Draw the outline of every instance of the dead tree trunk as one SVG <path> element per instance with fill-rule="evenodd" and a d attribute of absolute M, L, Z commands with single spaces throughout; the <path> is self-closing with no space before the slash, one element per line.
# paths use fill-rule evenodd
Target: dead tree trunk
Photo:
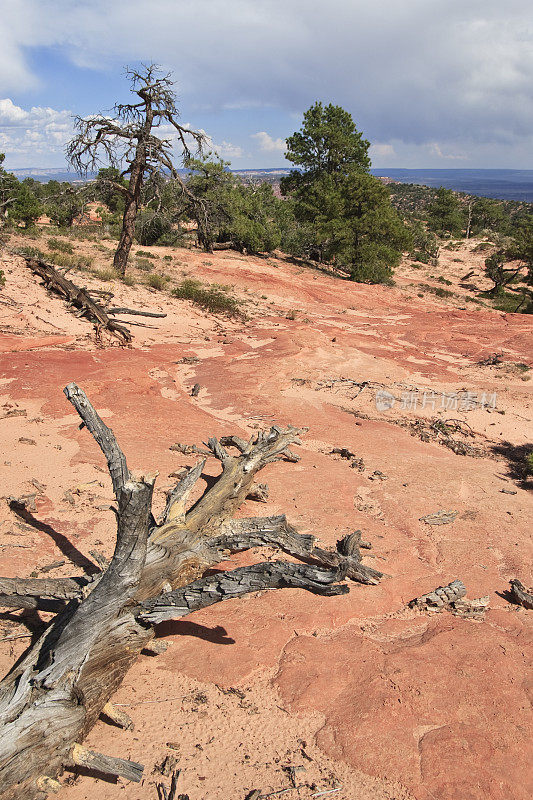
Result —
<path fill-rule="evenodd" d="M 70 383 L 64 391 L 105 455 L 118 505 L 118 529 L 114 557 L 105 571 L 93 577 L 33 580 L 0 579 L 0 604 L 10 607 L 40 607 L 54 601 L 61 607 L 50 626 L 0 684 L 0 800 L 39 800 L 59 787 L 57 780 L 64 770 L 79 765 L 140 781 L 142 765 L 85 750 L 80 744 L 102 713 L 126 728 L 131 722 L 109 702 L 133 662 L 154 636 L 153 625 L 162 620 L 177 618 L 219 601 L 263 589 L 298 587 L 323 595 L 345 594 L 349 587 L 337 583 L 345 577 L 367 584 L 377 584 L 382 574 L 362 564 L 357 536 L 341 541 L 336 552 L 315 547 L 314 537 L 299 535 L 287 522 L 285 516 L 231 520 L 234 513 L 249 493 L 256 473 L 265 465 L 283 458 L 290 445 L 299 444 L 297 428 L 283 430 L 276 426 L 247 442 L 233 436 L 229 440 L 239 453 L 232 455 L 215 438 L 208 440 L 209 451 L 221 462 L 222 470 L 217 481 L 190 509 L 188 500 L 193 487 L 200 477 L 206 459 L 197 463 L 169 494 L 163 518 L 156 523 L 151 511 L 154 477 L 132 475 L 111 430 L 104 424 L 81 389 Z M 268 562 L 202 578 L 203 573 L 229 553 L 262 546 L 285 551 L 308 564 Z"/>
<path fill-rule="evenodd" d="M 120 275 L 125 275 L 130 251 L 132 246 L 135 234 L 135 224 L 139 208 L 140 199 L 144 169 L 141 164 L 141 160 L 144 156 L 144 149 L 139 144 L 139 152 L 132 167 L 132 169 L 128 191 L 125 195 L 125 208 L 123 216 L 121 233 L 118 246 L 114 256 L 113 267 Z"/>

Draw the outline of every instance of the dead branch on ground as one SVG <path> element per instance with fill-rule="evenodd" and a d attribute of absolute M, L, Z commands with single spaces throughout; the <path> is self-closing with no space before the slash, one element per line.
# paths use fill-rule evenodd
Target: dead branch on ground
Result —
<path fill-rule="evenodd" d="M 285 587 L 301 588 L 323 596 L 345 594 L 349 586 L 338 583 L 346 577 L 365 584 L 376 584 L 383 574 L 362 564 L 360 531 L 343 538 L 335 551 L 316 547 L 314 537 L 297 533 L 283 516 L 237 519 L 233 516 L 253 487 L 256 473 L 267 465 L 285 457 L 302 432 L 295 428 L 272 427 L 247 441 L 234 437 L 208 440 L 207 449 L 221 464 L 221 474 L 192 505 L 189 496 L 202 474 L 205 458 L 188 471 L 169 494 L 161 520 L 156 521 L 151 511 L 154 476 L 132 474 L 111 429 L 105 425 L 80 387 L 70 383 L 64 391 L 106 457 L 118 506 L 116 547 L 112 560 L 103 571 L 93 576 L 51 579 L 0 579 L 0 603 L 9 607 L 37 607 L 46 601 L 58 602 L 58 612 L 48 627 L 0 684 L 0 800 L 39 800 L 60 787 L 58 779 L 65 769 L 87 768 L 133 780 L 141 780 L 143 765 L 87 750 L 81 744 L 101 714 L 127 729 L 132 721 L 109 702 L 128 670 L 155 635 L 154 626 L 160 620 L 177 619 L 211 604 L 263 590 Z M 263 546 L 290 554 L 302 563 L 271 561 L 203 577 L 205 572 L 232 553 Z"/>
<path fill-rule="evenodd" d="M 120 307 L 107 307 L 104 303 L 96 301 L 95 296 L 101 296 L 109 303 L 113 296 L 112 292 L 101 292 L 97 290 L 90 290 L 84 287 L 79 287 L 53 266 L 39 259 L 26 257 L 26 264 L 32 271 L 43 279 L 45 285 L 48 289 L 65 298 L 71 306 L 78 310 L 80 316 L 84 316 L 94 323 L 98 337 L 103 329 L 117 338 L 121 344 L 129 344 L 132 340 L 132 334 L 125 325 L 112 318 L 117 313 L 127 314 L 150 317 L 166 317 L 165 313 L 148 312 Z"/>

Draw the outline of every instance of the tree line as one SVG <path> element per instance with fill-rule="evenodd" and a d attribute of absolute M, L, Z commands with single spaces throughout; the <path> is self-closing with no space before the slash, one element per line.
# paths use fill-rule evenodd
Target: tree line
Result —
<path fill-rule="evenodd" d="M 418 260 L 433 264 L 438 256 L 439 238 L 487 235 L 498 238 L 498 245 L 486 259 L 486 270 L 497 291 L 523 274 L 533 284 L 533 216 L 530 205 L 504 203 L 486 198 L 468 198 L 443 188 L 436 190 L 398 184 L 386 185 L 370 174 L 369 142 L 357 128 L 351 115 L 339 106 L 317 102 L 305 112 L 300 129 L 287 138 L 286 158 L 295 167 L 281 182 L 281 199 L 269 184 L 245 184 L 229 170 L 229 164 L 207 150 L 206 135 L 181 125 L 171 76 L 161 73 L 154 64 L 128 71 L 134 102 L 115 105 L 112 116 L 96 115 L 75 119 L 76 134 L 67 146 L 67 160 L 78 173 L 97 172 L 96 179 L 80 186 L 52 181 L 44 185 L 28 177 L 21 182 L 3 168 L 0 154 L 0 214 L 4 224 L 31 226 L 42 213 L 61 228 L 70 228 L 91 200 L 101 204 L 100 215 L 108 230 L 118 238 L 113 267 L 124 276 L 132 244 L 179 244 L 186 230 L 194 227 L 198 245 L 207 252 L 229 247 L 245 253 L 265 253 L 279 248 L 293 257 L 320 264 L 327 264 L 353 280 L 390 283 L 394 269 L 406 251 Z"/>

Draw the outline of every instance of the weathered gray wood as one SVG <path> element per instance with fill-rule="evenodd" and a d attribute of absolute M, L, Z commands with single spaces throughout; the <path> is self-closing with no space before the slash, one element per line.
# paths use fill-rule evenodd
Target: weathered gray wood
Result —
<path fill-rule="evenodd" d="M 126 730 L 133 730 L 134 724 L 130 717 L 121 709 L 117 706 L 109 702 L 103 706 L 101 714 L 106 717 L 118 726 Z"/>
<path fill-rule="evenodd" d="M 333 584 L 345 575 L 361 575 L 364 582 L 376 582 L 380 573 L 371 571 L 349 556 L 315 547 L 313 537 L 301 536 L 291 529 L 284 517 L 228 523 L 249 492 L 257 472 L 267 464 L 284 457 L 290 445 L 298 443 L 298 429 L 274 427 L 261 433 L 234 457 L 222 445 L 211 443 L 223 466 L 220 476 L 188 510 L 186 506 L 190 491 L 201 472 L 201 461 L 174 490 L 170 510 L 178 503 L 179 513 L 174 519 L 169 512 L 158 526 L 151 515 L 152 478 L 133 479 L 112 431 L 103 423 L 82 391 L 73 383 L 65 391 L 107 458 L 118 503 L 118 532 L 114 557 L 105 571 L 84 584 L 87 579 L 59 579 L 40 582 L 45 598 L 40 597 L 37 584 L 19 585 L 25 596 L 60 600 L 66 604 L 43 634 L 0 685 L 0 800 L 34 800 L 43 796 L 42 778 L 54 781 L 70 763 L 73 745 L 81 743 L 109 702 L 132 663 L 155 636 L 152 623 L 140 615 L 144 605 L 163 594 L 168 607 L 168 588 L 185 614 L 216 601 L 267 588 L 296 586 L 323 594 L 339 594 L 349 589 Z M 314 565 L 268 563 L 212 578 L 200 578 L 208 568 L 219 562 L 228 548 L 243 549 L 265 544 L 285 550 Z"/>
<path fill-rule="evenodd" d="M 345 576 L 339 572 L 284 562 L 265 562 L 260 564 L 240 568 L 198 580 L 181 589 L 166 593 L 144 602 L 137 615 L 138 619 L 155 624 L 172 619 L 177 619 L 218 602 L 265 589 L 288 588 L 302 588 L 317 594 L 328 596 L 344 594 L 350 590 L 343 584 L 333 584 L 337 580 L 341 579 Z"/>
<path fill-rule="evenodd" d="M 123 487 L 130 477 L 125 456 L 120 448 L 112 431 L 103 421 L 94 409 L 83 391 L 74 383 L 70 383 L 65 387 L 64 392 L 67 398 L 72 404 L 82 419 L 84 424 L 97 442 L 106 458 L 115 494 L 117 497 L 119 490 Z"/>
<path fill-rule="evenodd" d="M 261 502 L 266 503 L 268 499 L 269 495 L 269 488 L 267 484 L 263 483 L 254 483 L 250 489 L 246 499 L 253 500 L 257 502 Z"/>
<path fill-rule="evenodd" d="M 185 514 L 186 506 L 187 501 L 194 486 L 200 477 L 206 462 L 205 458 L 200 461 L 181 479 L 173 490 L 169 493 L 165 510 L 163 514 L 163 522 L 167 522 L 174 519 L 183 518 Z"/>
<path fill-rule="evenodd" d="M 112 757 L 90 750 L 79 745 L 75 744 L 72 751 L 72 763 L 76 766 L 81 766 L 102 773 L 118 777 L 122 777 L 133 782 L 140 782 L 143 776 L 144 766 L 141 764 L 120 758 Z"/>
<path fill-rule="evenodd" d="M 513 601 L 527 609 L 533 609 L 533 594 L 529 593 L 518 579 L 514 579 L 510 581 L 511 589 L 510 591 Z"/>
<path fill-rule="evenodd" d="M 46 286 L 69 301 L 70 305 L 74 306 L 80 310 L 80 315 L 88 317 L 95 325 L 97 330 L 104 329 L 119 339 L 121 343 L 126 344 L 132 341 L 132 336 L 129 330 L 123 325 L 118 324 L 115 320 L 111 319 L 103 306 L 94 300 L 86 289 L 77 286 L 54 267 L 39 259 L 27 257 L 26 262 L 27 266 L 44 280 Z"/>
<path fill-rule="evenodd" d="M 4 600 L 16 602 L 18 597 L 27 597 L 37 599 L 66 600 L 81 597 L 83 588 L 91 582 L 91 578 L 82 576 L 70 578 L 6 578 L 0 577 L 0 595 Z M 6 602 L 5 606 L 13 606 L 12 602 Z M 0 606 L 4 604 L 0 599 Z"/>
<path fill-rule="evenodd" d="M 416 607 L 424 609 L 429 608 L 441 608 L 447 605 L 466 596 L 467 591 L 463 582 L 459 580 L 455 580 L 443 587 L 438 587 L 434 590 L 410 601 L 409 606 Z"/>
<path fill-rule="evenodd" d="M 346 576 L 352 580 L 366 584 L 377 584 L 383 575 L 378 571 L 361 563 L 361 557 L 357 548 L 353 550 L 358 539 L 352 539 L 349 548 L 355 555 L 323 549 L 315 546 L 315 536 L 298 534 L 287 521 L 285 515 L 275 517 L 255 518 L 247 518 L 231 521 L 224 526 L 219 537 L 212 542 L 215 546 L 235 552 L 255 546 L 275 546 L 287 553 L 309 563 L 315 563 L 335 569 L 344 569 Z M 342 551 L 344 539 L 338 545 Z M 352 537 L 361 533 L 357 531 Z"/>

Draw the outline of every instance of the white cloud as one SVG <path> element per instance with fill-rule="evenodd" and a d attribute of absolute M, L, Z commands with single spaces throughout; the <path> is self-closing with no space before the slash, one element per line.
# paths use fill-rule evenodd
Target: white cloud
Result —
<path fill-rule="evenodd" d="M 47 162 L 46 166 L 55 166 L 62 163 L 64 147 L 72 135 L 73 129 L 71 112 L 64 110 L 58 110 L 48 107 L 33 107 L 27 111 L 14 103 L 10 98 L 0 99 L 0 152 L 6 152 L 10 158 L 14 157 L 20 164 L 28 158 L 33 166 L 39 158 L 40 165 L 44 166 L 43 159 Z"/>
<path fill-rule="evenodd" d="M 429 147 L 434 143 L 456 142 L 450 153 L 476 152 L 476 148 L 493 147 L 498 153 L 526 152 L 533 147 L 533 56 L 530 0 L 419 0 L 330 0 L 327 11 L 320 0 L 194 0 L 112 0 L 3 0 L 0 58 L 0 92 L 5 94 L 36 87 L 40 76 L 31 70 L 26 56 L 35 48 L 54 48 L 75 65 L 96 70 L 117 70 L 131 60 L 157 60 L 175 73 L 180 96 L 192 114 L 197 108 L 215 111 L 279 109 L 288 114 L 302 111 L 317 99 L 341 104 L 350 111 L 367 137 L 377 142 L 400 141 L 407 145 Z"/>
<path fill-rule="evenodd" d="M 440 159 L 449 160 L 458 160 L 463 161 L 467 159 L 466 154 L 462 153 L 456 154 L 443 152 L 442 147 L 436 142 L 430 143 L 429 149 L 430 155 L 436 156 Z"/>
<path fill-rule="evenodd" d="M 223 140 L 220 144 L 213 143 L 213 148 L 216 153 L 222 158 L 232 159 L 235 158 L 241 158 L 244 156 L 244 152 L 243 148 L 239 146 Z"/>
<path fill-rule="evenodd" d="M 393 158 L 397 155 L 394 148 L 391 144 L 383 143 L 375 143 L 371 145 L 369 152 L 372 159 L 376 157 L 386 159 Z"/>
<path fill-rule="evenodd" d="M 281 138 L 274 139 L 266 131 L 261 131 L 251 135 L 251 138 L 257 139 L 260 151 L 271 153 L 275 152 L 278 153 L 283 153 L 287 150 L 285 140 Z"/>

